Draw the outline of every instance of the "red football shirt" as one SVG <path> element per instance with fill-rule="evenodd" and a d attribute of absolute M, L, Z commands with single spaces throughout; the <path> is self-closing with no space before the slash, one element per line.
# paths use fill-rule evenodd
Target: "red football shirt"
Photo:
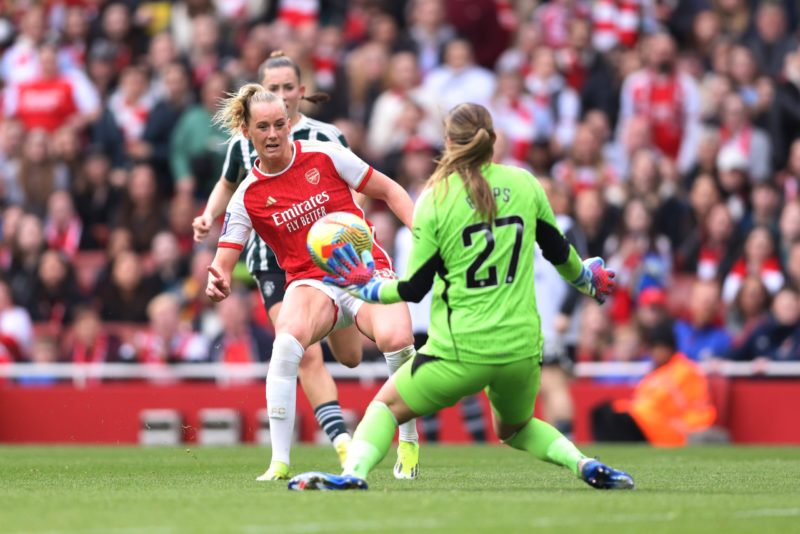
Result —
<path fill-rule="evenodd" d="M 354 200 L 353 190 L 361 191 L 370 179 L 374 169 L 349 150 L 337 143 L 301 140 L 293 142 L 293 157 L 286 169 L 274 174 L 268 174 L 259 170 L 257 161 L 246 178 L 237 189 L 228 205 L 221 237 L 217 246 L 243 250 L 252 228 L 275 253 L 278 263 L 286 272 L 286 285 L 297 279 L 321 279 L 327 274 L 312 262 L 306 246 L 306 235 L 315 221 L 332 212 L 347 212 L 366 219 L 363 211 Z M 373 250 L 376 269 L 392 268 L 388 255 L 375 239 Z"/>

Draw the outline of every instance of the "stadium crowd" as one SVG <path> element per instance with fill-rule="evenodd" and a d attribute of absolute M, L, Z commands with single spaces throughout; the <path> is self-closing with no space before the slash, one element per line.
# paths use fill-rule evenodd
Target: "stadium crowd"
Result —
<path fill-rule="evenodd" d="M 271 345 L 271 327 L 247 272 L 242 270 L 236 297 L 215 305 L 203 294 L 220 224 L 204 243 L 193 242 L 191 224 L 221 174 L 228 135 L 211 120 L 223 95 L 260 78 L 259 66 L 278 48 L 300 64 L 307 90 L 328 92 L 331 100 L 319 105 L 303 104 L 302 113 L 337 125 L 353 151 L 417 196 L 431 173 L 442 136 L 442 116 L 457 103 L 471 101 L 489 106 L 498 138 L 495 160 L 529 169 L 544 183 L 562 228 L 583 257 L 602 256 L 617 273 L 618 289 L 604 308 L 577 296 L 537 257 L 537 288 L 548 358 L 584 361 L 636 361 L 645 357 L 637 326 L 673 316 L 678 349 L 696 362 L 710 358 L 800 360 L 800 45 L 796 2 L 772 0 L 550 0 L 271 1 L 221 0 L 150 1 L 34 0 L 0 3 L 2 114 L 0 121 L 0 361 L 136 362 L 267 361 Z M 384 246 L 398 258 L 407 257 L 411 237 L 385 206 L 374 202 L 364 206 Z M 415 307 L 415 332 L 425 331 L 425 311 Z"/>

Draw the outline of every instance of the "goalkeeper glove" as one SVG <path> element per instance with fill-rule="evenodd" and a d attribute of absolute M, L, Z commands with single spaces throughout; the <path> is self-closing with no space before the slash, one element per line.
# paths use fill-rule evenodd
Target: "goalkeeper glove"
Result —
<path fill-rule="evenodd" d="M 605 302 L 606 297 L 610 295 L 613 291 L 615 286 L 615 271 L 605 268 L 604 261 L 601 257 L 594 257 L 582 261 L 582 271 L 576 280 L 572 281 L 571 284 L 582 293 L 593 298 L 601 304 Z"/>
<path fill-rule="evenodd" d="M 330 270 L 334 272 L 339 276 L 325 276 L 322 282 L 340 287 L 355 297 L 370 303 L 378 303 L 382 282 L 373 277 L 374 269 L 374 260 L 369 250 L 363 251 L 360 259 L 351 243 L 346 244 L 333 250 L 332 256 L 328 259 L 327 264 Z"/>

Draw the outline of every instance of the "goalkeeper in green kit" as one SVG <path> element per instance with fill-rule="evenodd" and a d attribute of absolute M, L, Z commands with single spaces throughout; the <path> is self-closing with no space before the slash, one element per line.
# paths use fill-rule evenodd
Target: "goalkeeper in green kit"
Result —
<path fill-rule="evenodd" d="M 446 122 L 445 152 L 424 193 L 418 198 L 413 219 L 413 246 L 404 280 L 380 280 L 372 277 L 372 259 L 368 251 L 359 258 L 350 244 L 336 250 L 328 265 L 339 275 L 325 281 L 340 286 L 367 302 L 384 303 L 419 300 L 434 286 L 428 342 L 388 380 L 370 404 L 352 439 L 342 475 L 313 472 L 295 476 L 288 487 L 297 490 L 367 489 L 366 477 L 388 452 L 398 424 L 455 404 L 463 397 L 485 390 L 492 407 L 496 434 L 507 445 L 530 453 L 536 458 L 565 467 L 591 486 L 601 489 L 633 489 L 633 477 L 585 456 L 553 426 L 532 416 L 540 382 L 542 338 L 534 290 L 534 242 L 539 244 L 546 259 L 555 265 L 560 275 L 582 292 L 602 302 L 613 288 L 613 272 L 605 269 L 602 258 L 581 259 L 557 227 L 552 210 L 538 179 L 522 169 L 491 163 L 495 136 L 489 111 L 477 104 L 460 104 L 449 113 Z"/>

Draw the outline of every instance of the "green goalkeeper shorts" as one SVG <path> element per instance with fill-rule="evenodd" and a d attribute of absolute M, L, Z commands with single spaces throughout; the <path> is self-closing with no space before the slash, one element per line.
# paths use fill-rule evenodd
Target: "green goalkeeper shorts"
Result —
<path fill-rule="evenodd" d="M 485 390 L 496 418 L 504 423 L 513 424 L 526 422 L 533 414 L 536 399 L 540 385 L 541 366 L 540 358 L 534 357 L 502 364 L 479 364 L 447 360 L 418 353 L 413 360 L 406 362 L 395 374 L 395 384 L 402 399 L 417 415 L 426 415 L 455 404 L 463 397 Z"/>

